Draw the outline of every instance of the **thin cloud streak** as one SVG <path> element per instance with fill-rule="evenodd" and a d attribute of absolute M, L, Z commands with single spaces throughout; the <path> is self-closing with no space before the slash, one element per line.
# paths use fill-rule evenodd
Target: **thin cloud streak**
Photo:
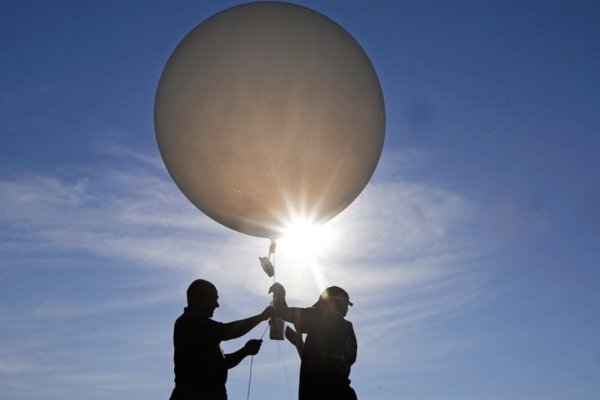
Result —
<path fill-rule="evenodd" d="M 60 249 L 71 251 L 81 250 L 101 255 L 110 254 L 115 258 L 124 258 L 143 268 L 150 266 L 162 268 L 197 269 L 199 265 L 210 274 L 218 274 L 223 268 L 221 261 L 206 255 L 213 254 L 230 254 L 232 258 L 225 261 L 229 264 L 243 264 L 248 262 L 237 256 L 239 248 L 228 249 L 234 242 L 225 230 L 209 219 L 200 215 L 183 197 L 165 174 L 130 167 L 128 170 L 106 169 L 71 183 L 53 176 L 27 175 L 18 180 L 0 182 L 1 201 L 6 205 L 0 216 L 1 223 L 9 228 L 2 246 L 6 250 L 29 252 L 33 247 Z M 446 273 L 439 268 L 422 266 L 417 270 L 398 266 L 398 260 L 404 265 L 432 258 L 431 254 L 440 254 L 432 264 L 444 264 L 454 252 L 459 259 L 468 250 L 465 237 L 453 237 L 453 230 L 472 219 L 472 208 L 460 196 L 444 190 L 402 181 L 386 181 L 372 184 L 346 213 L 331 222 L 332 229 L 344 232 L 345 241 L 338 249 L 331 249 L 326 276 L 350 276 L 348 280 L 362 283 L 355 290 L 367 293 L 375 286 L 392 288 L 398 285 L 418 283 L 416 276 L 432 275 L 429 279 L 440 278 Z M 127 161 L 135 162 L 148 156 L 137 156 Z M 392 168 L 384 162 L 383 170 Z M 202 243 L 193 238 L 203 237 Z M 128 156 L 132 151 L 121 151 Z"/>
<path fill-rule="evenodd" d="M 11 262 L 26 254 L 56 252 L 114 259 L 133 269 L 150 270 L 162 276 L 167 272 L 176 278 L 133 298 L 99 299 L 73 306 L 71 297 L 53 298 L 18 311 L 34 320 L 33 325 L 51 327 L 53 320 L 75 321 L 130 310 L 145 311 L 163 303 L 181 303 L 186 283 L 200 275 L 216 282 L 221 294 L 222 304 L 216 319 L 229 320 L 256 313 L 268 298 L 266 291 L 270 283 L 258 266 L 258 256 L 267 250 L 267 241 L 232 233 L 201 214 L 182 195 L 164 171 L 155 168 L 154 157 L 117 147 L 112 153 L 127 158 L 109 167 L 72 172 L 68 175 L 29 173 L 0 181 L 0 225 L 3 229 L 1 251 L 7 255 L 0 268 L 11 268 Z M 458 314 L 481 303 L 481 293 L 487 283 L 484 273 L 471 267 L 486 248 L 470 228 L 477 225 L 477 206 L 450 190 L 402 180 L 402 170 L 416 157 L 421 164 L 427 155 L 411 152 L 407 161 L 397 163 L 401 156 L 397 154 L 382 159 L 382 170 L 355 203 L 328 224 L 338 233 L 338 243 L 316 261 L 325 285 L 338 284 L 347 288 L 356 304 L 349 317 L 354 322 L 360 337 L 363 367 L 357 367 L 357 373 L 369 374 L 369 364 L 396 365 L 402 339 L 416 340 L 426 325 Z M 303 261 L 278 253 L 278 279 L 288 286 L 290 305 L 307 306 L 315 302 L 320 287 Z M 80 381 L 97 388 L 122 387 L 119 378 L 100 374 Z M 423 368 L 462 346 L 450 342 L 435 349 L 439 357 L 429 354 L 421 359 Z M 15 366 L 28 365 L 24 360 L 30 348 L 24 339 L 11 341 L 22 349 L 14 353 L 13 374 L 19 374 Z M 169 343 L 152 332 L 139 332 L 139 341 L 170 347 Z M 272 366 L 257 364 L 257 385 L 266 384 Z M 291 364 L 289 373 L 295 377 L 297 366 L 292 350 L 286 349 L 285 357 Z M 45 338 L 47 347 L 60 347 L 60 335 Z M 62 364 L 46 359 L 46 368 L 66 368 Z M 156 357 L 164 357 L 167 347 L 155 350 Z M 16 326 L 28 319 L 8 319 Z M 403 331 L 402 338 L 389 334 L 395 330 Z M 70 374 L 78 369 L 72 365 Z M 7 373 L 8 365 L 0 374 Z"/>

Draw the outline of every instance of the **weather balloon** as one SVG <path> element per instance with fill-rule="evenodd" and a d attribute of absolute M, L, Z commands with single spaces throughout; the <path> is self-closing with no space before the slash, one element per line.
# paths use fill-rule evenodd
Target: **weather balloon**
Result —
<path fill-rule="evenodd" d="M 286 3 L 260 2 L 232 7 L 205 20 L 184 38 L 171 55 L 160 78 L 155 101 L 155 128 L 158 145 L 166 167 L 179 188 L 195 206 L 215 221 L 240 232 L 260 237 L 277 238 L 292 220 L 302 219 L 321 224 L 336 215 L 351 203 L 365 187 L 376 168 L 384 141 L 385 119 L 383 96 L 377 76 L 368 57 L 354 38 L 339 25 L 325 16 L 307 8 Z"/>

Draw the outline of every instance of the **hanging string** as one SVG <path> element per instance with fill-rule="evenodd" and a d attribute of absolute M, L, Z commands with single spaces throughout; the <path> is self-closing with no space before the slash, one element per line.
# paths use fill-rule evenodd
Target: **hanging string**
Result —
<path fill-rule="evenodd" d="M 281 350 L 279 340 L 277 343 L 278 353 L 278 357 L 283 367 L 284 373 L 284 377 L 285 375 L 289 395 L 291 400 L 292 399 L 293 399 L 291 387 L 289 379 L 285 362 L 282 351 Z"/>
<path fill-rule="evenodd" d="M 247 391 L 247 400 L 249 400 L 250 396 L 250 391 L 252 376 L 253 365 L 253 361 L 254 355 L 251 356 L 250 368 L 249 379 Z M 269 327 L 268 323 L 267 326 L 265 330 L 263 332 L 260 338 L 260 340 L 262 340 L 264 336 L 269 328 Z"/>
<path fill-rule="evenodd" d="M 249 379 L 247 391 L 247 400 L 249 400 L 250 396 L 250 390 L 252 377 L 253 361 L 254 356 L 251 356 L 250 369 Z"/>
<path fill-rule="evenodd" d="M 281 349 L 279 341 L 277 341 L 278 358 L 283 368 L 288 390 L 289 395 L 291 400 L 293 399 L 293 397 L 290 383 L 284 358 Z M 271 263 L 273 267 L 273 283 L 277 282 L 276 281 L 275 255 L 276 245 L 276 241 L 271 239 L 268 258 Z M 251 356 L 250 369 L 248 386 L 247 391 L 247 400 L 251 399 L 250 398 L 250 392 L 252 376 L 253 364 L 253 360 L 254 356 Z M 270 327 L 269 323 L 259 339 L 262 340 L 267 331 Z M 273 302 L 270 303 L 273 305 Z"/>
<path fill-rule="evenodd" d="M 290 383 L 285 362 L 279 341 L 277 341 L 278 358 L 283 368 L 284 374 L 286 381 L 289 395 L 291 400 L 293 399 L 293 397 Z M 276 241 L 271 239 L 271 244 L 269 248 L 269 257 L 271 261 L 274 268 L 273 283 L 276 283 L 276 272 L 275 263 Z"/>
<path fill-rule="evenodd" d="M 274 255 L 276 248 L 276 241 L 272 239 L 269 248 L 269 253 L 268 258 L 271 262 L 273 266 L 273 282 L 276 283 L 275 276 L 275 260 Z M 253 361 L 254 355 L 252 355 L 251 358 L 250 366 L 249 379 L 247 391 L 247 400 L 249 400 L 250 396 L 251 381 L 252 379 Z M 260 340 L 262 340 L 270 326 L 269 323 L 266 328 L 261 335 Z M 273 302 L 269 303 L 272 307 Z M 287 380 L 287 373 L 286 378 Z M 289 382 L 288 385 L 289 387 Z"/>

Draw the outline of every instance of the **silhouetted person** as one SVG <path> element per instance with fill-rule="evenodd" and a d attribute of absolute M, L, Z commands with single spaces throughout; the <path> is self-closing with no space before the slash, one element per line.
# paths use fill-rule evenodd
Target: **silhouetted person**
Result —
<path fill-rule="evenodd" d="M 217 289 L 213 284 L 205 280 L 199 279 L 191 283 L 187 291 L 187 301 L 188 305 L 181 316 L 176 320 L 174 328 L 174 357 L 175 387 L 171 395 L 171 400 L 227 400 L 226 384 L 228 369 L 235 367 L 245 356 L 257 354 L 263 340 L 250 340 L 239 350 L 230 354 L 224 354 L 220 347 L 220 342 L 241 337 L 261 322 L 268 319 L 273 313 L 272 307 L 268 307 L 261 313 L 245 319 L 228 323 L 215 322 L 212 318 L 215 309 L 219 306 Z"/>
<path fill-rule="evenodd" d="M 352 304 L 346 291 L 336 286 L 330 287 L 324 290 L 316 304 L 309 308 L 288 307 L 285 298 L 285 288 L 276 282 L 269 291 L 275 294 L 274 305 L 276 316 L 295 325 L 297 332 L 290 328 L 286 330 L 286 336 L 297 348 L 301 358 L 299 389 L 299 400 L 353 400 L 357 399 L 355 392 L 350 386 L 349 376 L 352 364 L 356 361 L 357 343 L 352 324 L 344 318 Z M 307 334 L 305 341 L 302 345 L 302 334 Z"/>

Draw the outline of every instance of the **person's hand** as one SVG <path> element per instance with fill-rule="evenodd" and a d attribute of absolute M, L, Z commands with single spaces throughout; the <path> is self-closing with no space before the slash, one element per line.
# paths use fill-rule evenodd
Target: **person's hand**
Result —
<path fill-rule="evenodd" d="M 254 355 L 258 354 L 259 351 L 262 343 L 262 340 L 258 339 L 251 339 L 245 344 L 244 349 L 248 355 Z"/>
<path fill-rule="evenodd" d="M 285 296 L 286 292 L 285 289 L 280 283 L 276 282 L 269 288 L 269 292 L 267 293 L 272 293 L 276 296 Z"/>
<path fill-rule="evenodd" d="M 273 308 L 272 306 L 268 306 L 260 313 L 261 320 L 266 320 L 270 318 L 274 317 L 275 313 Z"/>

